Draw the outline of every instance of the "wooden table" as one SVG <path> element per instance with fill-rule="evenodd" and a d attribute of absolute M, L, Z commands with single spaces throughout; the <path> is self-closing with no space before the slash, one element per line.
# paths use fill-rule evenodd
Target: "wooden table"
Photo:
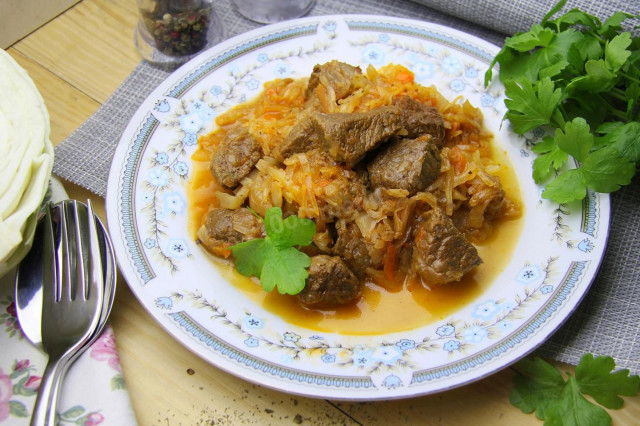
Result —
<path fill-rule="evenodd" d="M 347 424 L 502 425 L 542 425 L 533 415 L 526 415 L 508 403 L 514 369 L 508 368 L 473 384 L 438 394 L 403 400 L 378 402 L 345 402 L 314 399 L 286 394 L 249 383 L 220 370 L 204 361 L 183 347 L 162 329 L 136 300 L 121 276 L 111 320 L 114 329 L 124 375 L 140 425 L 298 424 L 331 425 Z M 60 143 L 105 101 L 141 60 L 132 42 L 133 28 L 137 21 L 136 0 L 83 0 L 12 46 L 7 50 L 31 76 L 42 93 L 51 116 L 51 138 L 55 144 Z M 640 424 L 640 399 L 627 397 L 623 410 L 608 410 L 616 425 Z M 76 185 L 64 183 L 70 196 L 82 200 L 90 197 L 104 219 L 104 200 Z M 573 375 L 574 367 L 555 363 L 563 371 Z"/>

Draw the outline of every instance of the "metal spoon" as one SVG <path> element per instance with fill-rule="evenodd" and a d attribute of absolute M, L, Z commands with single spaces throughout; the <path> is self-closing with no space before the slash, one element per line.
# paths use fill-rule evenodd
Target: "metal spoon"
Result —
<path fill-rule="evenodd" d="M 21 263 L 16 276 L 16 286 L 15 301 L 18 319 L 23 332 L 29 341 L 42 350 L 42 341 L 41 326 L 43 271 L 42 267 L 43 257 L 43 225 L 42 214 L 39 218 L 31 249 Z M 103 269 L 104 273 L 105 291 L 104 303 L 100 323 L 92 341 L 101 334 L 112 307 L 115 294 L 116 268 L 114 254 L 110 239 L 99 217 L 95 214 Z M 61 208 L 61 202 L 51 206 L 52 210 Z M 79 208 L 87 208 L 82 203 L 78 203 Z"/>
<path fill-rule="evenodd" d="M 44 246 L 43 231 L 43 215 L 40 215 L 35 233 L 32 248 L 20 264 L 16 278 L 16 287 L 15 302 L 18 320 L 23 332 L 29 341 L 43 351 L 42 342 L 41 322 L 42 310 Z M 94 215 L 98 237 L 104 282 L 104 300 L 98 326 L 87 343 L 64 364 L 59 367 L 64 375 L 69 367 L 100 335 L 105 326 L 112 307 L 115 294 L 116 273 L 115 258 L 113 250 L 108 234 L 98 216 Z M 48 406 L 55 407 L 59 393 L 59 386 L 52 391 Z M 62 202 L 49 206 L 53 215 L 57 215 L 56 209 L 61 209 Z M 86 206 L 81 203 L 77 203 L 79 209 L 87 210 Z"/>

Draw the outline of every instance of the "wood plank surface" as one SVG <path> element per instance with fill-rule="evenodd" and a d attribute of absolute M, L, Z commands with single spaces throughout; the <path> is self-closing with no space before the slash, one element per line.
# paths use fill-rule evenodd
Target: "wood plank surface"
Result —
<path fill-rule="evenodd" d="M 123 278 L 119 277 L 115 304 L 112 312 L 111 323 L 114 329 L 124 375 L 140 425 L 304 424 L 323 425 L 384 425 L 407 424 L 436 425 L 542 425 L 533 415 L 525 415 L 508 402 L 514 370 L 506 369 L 472 384 L 437 394 L 402 400 L 375 402 L 357 402 L 331 401 L 291 395 L 244 381 L 207 363 L 183 347 L 158 325 L 134 297 Z M 50 113 L 53 143 L 58 144 L 92 114 L 109 96 L 140 61 L 132 40 L 133 28 L 137 20 L 135 0 L 84 0 L 7 50 L 31 75 L 44 97 Z M 640 424 L 640 403 L 637 398 L 627 398 L 624 409 L 610 412 L 615 425 Z M 90 197 L 104 220 L 104 200 L 76 185 L 65 183 L 66 189 L 72 197 L 82 200 Z M 571 375 L 574 367 L 555 363 Z"/>

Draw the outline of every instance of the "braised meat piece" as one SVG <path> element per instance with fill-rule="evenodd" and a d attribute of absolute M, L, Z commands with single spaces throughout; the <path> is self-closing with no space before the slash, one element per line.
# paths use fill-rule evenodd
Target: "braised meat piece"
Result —
<path fill-rule="evenodd" d="M 273 152 L 274 157 L 280 162 L 294 154 L 306 152 L 314 148 L 321 147 L 319 135 L 316 129 L 315 122 L 310 114 L 306 114 L 299 118 L 291 129 L 286 137 L 283 141 Z"/>
<path fill-rule="evenodd" d="M 200 228 L 197 233 L 198 240 L 206 247 L 214 253 L 228 256 L 227 248 L 231 246 L 246 241 L 257 238 L 261 238 L 265 236 L 263 222 L 247 209 L 230 209 L 216 208 L 207 213 L 204 223 Z"/>
<path fill-rule="evenodd" d="M 407 138 L 416 138 L 422 135 L 428 134 L 432 136 L 432 142 L 439 148 L 443 147 L 445 140 L 445 130 L 442 115 L 433 107 L 422 103 L 408 96 L 404 96 L 394 99 L 393 103 L 401 112 L 401 120 L 404 127 L 408 131 Z"/>
<path fill-rule="evenodd" d="M 398 111 L 395 107 L 385 106 L 363 113 L 325 113 L 315 112 L 305 116 L 298 120 L 274 155 L 277 159 L 282 160 L 296 153 L 305 152 L 314 148 L 322 148 L 337 161 L 353 166 L 363 158 L 365 154 L 390 138 L 402 129 Z"/>
<path fill-rule="evenodd" d="M 221 185 L 230 188 L 235 187 L 243 178 L 247 176 L 261 157 L 261 148 L 257 140 L 249 133 L 247 129 L 241 126 L 236 126 L 228 132 L 214 153 L 211 158 L 210 169 L 213 175 Z"/>
<path fill-rule="evenodd" d="M 406 189 L 412 195 L 423 190 L 437 178 L 440 171 L 441 159 L 437 146 L 431 142 L 431 136 L 423 136 L 416 139 L 398 139 L 383 146 L 380 151 L 367 166 L 370 182 L 373 188 L 383 187 L 389 189 Z"/>
<path fill-rule="evenodd" d="M 322 309 L 329 308 L 350 303 L 359 297 L 361 293 L 361 286 L 359 281 L 343 261 L 337 256 L 318 255 L 311 258 L 311 264 L 308 270 L 309 274 L 304 289 L 297 296 L 301 303 L 309 307 Z"/>
<path fill-rule="evenodd" d="M 336 101 L 344 98 L 353 92 L 352 82 L 355 75 L 362 74 L 361 69 L 345 63 L 334 60 L 327 63 L 315 65 L 309 79 L 305 93 L 305 98 L 309 99 L 320 85 L 326 90 L 334 93 Z"/>
<path fill-rule="evenodd" d="M 423 222 L 417 227 L 414 238 L 414 248 L 412 256 L 412 268 L 428 285 L 441 285 L 460 280 L 466 274 L 483 262 L 475 247 L 465 240 L 464 236 L 454 225 L 450 218 L 441 210 L 437 209 L 425 213 Z"/>
<path fill-rule="evenodd" d="M 364 113 L 316 113 L 313 118 L 320 141 L 325 150 L 336 160 L 352 166 L 359 162 L 367 152 L 375 148 L 400 131 L 402 127 L 397 108 L 390 106 L 383 106 Z"/>
<path fill-rule="evenodd" d="M 371 267 L 374 268 L 378 266 L 371 256 L 368 249 L 367 244 L 358 226 L 355 222 L 340 219 L 336 222 L 335 229 L 336 227 L 337 238 L 333 249 L 334 253 L 342 258 L 347 265 L 359 278 L 363 278 L 366 274 L 366 269 Z"/>

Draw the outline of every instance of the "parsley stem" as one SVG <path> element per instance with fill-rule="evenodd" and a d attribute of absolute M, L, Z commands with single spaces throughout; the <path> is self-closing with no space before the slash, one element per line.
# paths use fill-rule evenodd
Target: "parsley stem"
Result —
<path fill-rule="evenodd" d="M 620 75 L 626 79 L 632 82 L 634 82 L 640 84 L 640 79 L 636 78 L 633 76 L 626 73 L 621 70 L 619 70 L 618 73 Z"/>
<path fill-rule="evenodd" d="M 598 34 L 598 33 L 591 29 L 587 31 L 587 33 L 597 40 L 600 44 L 601 46 L 605 46 L 606 42 L 606 39 L 605 39 Z"/>
<path fill-rule="evenodd" d="M 560 129 L 564 129 L 566 121 L 566 119 L 569 115 L 564 107 L 564 106 L 561 102 L 553 113 L 551 118 L 556 124 Z"/>
<path fill-rule="evenodd" d="M 627 120 L 627 114 L 615 108 L 612 107 L 608 110 L 610 110 L 610 113 L 616 117 L 621 121 L 626 122 Z"/>
<path fill-rule="evenodd" d="M 627 99 L 625 94 L 621 89 L 614 87 L 609 92 L 610 95 L 615 98 L 621 101 L 626 103 Z"/>

